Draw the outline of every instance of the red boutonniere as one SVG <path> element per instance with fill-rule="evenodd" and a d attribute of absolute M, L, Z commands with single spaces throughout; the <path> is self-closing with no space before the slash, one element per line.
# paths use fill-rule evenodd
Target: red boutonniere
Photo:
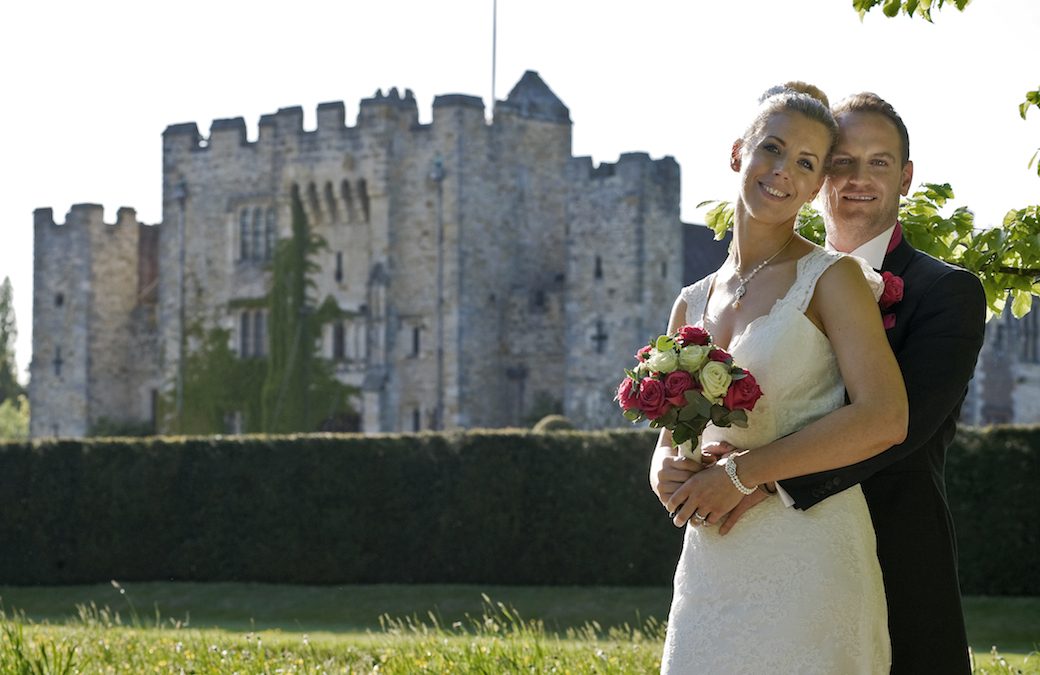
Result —
<path fill-rule="evenodd" d="M 882 274 L 884 289 L 878 301 L 879 306 L 882 311 L 883 325 L 886 330 L 891 329 L 895 324 L 895 313 L 889 311 L 893 306 L 902 300 L 904 291 L 904 280 L 899 276 L 885 270 Z"/>

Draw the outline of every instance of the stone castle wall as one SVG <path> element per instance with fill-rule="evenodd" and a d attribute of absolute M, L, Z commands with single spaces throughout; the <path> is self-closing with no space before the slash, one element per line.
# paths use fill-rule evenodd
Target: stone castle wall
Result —
<path fill-rule="evenodd" d="M 34 298 L 34 357 L 31 365 L 32 435 L 81 436 L 99 424 L 147 424 L 152 421 L 154 396 L 159 387 L 155 348 L 157 328 L 150 298 L 155 298 L 148 277 L 154 275 L 157 229 L 138 223 L 133 209 L 120 208 L 115 224 L 104 223 L 102 206 L 81 203 L 72 207 L 63 224 L 55 224 L 51 209 L 37 209 L 35 216 Z"/>
<path fill-rule="evenodd" d="M 42 376 L 38 395 L 84 408 L 76 419 L 90 420 L 93 409 L 141 412 L 143 392 L 175 390 L 185 330 L 195 325 L 229 329 L 233 348 L 246 357 L 263 351 L 264 313 L 257 301 L 266 294 L 274 242 L 290 235 L 290 193 L 298 187 L 313 231 L 325 240 L 313 300 L 331 297 L 347 315 L 340 324 L 327 327 L 319 342 L 323 355 L 335 361 L 339 379 L 358 387 L 363 431 L 522 425 L 545 407 L 560 406 L 581 426 L 621 425 L 610 392 L 635 347 L 663 328 L 681 279 L 678 167 L 672 158 L 653 161 L 643 153 L 625 154 L 617 164 L 593 168 L 590 159 L 572 157 L 570 112 L 536 74 L 529 72 L 495 108 L 494 122 L 488 122 L 482 100 L 461 94 L 436 97 L 431 124 L 419 124 L 414 95 L 393 90 L 361 101 L 355 126 L 346 127 L 343 103 L 321 104 L 315 131 L 303 131 L 301 108 L 285 108 L 261 118 L 257 140 L 249 142 L 242 118 L 214 121 L 206 138 L 195 123 L 170 125 L 163 134 L 163 220 L 160 237 L 132 235 L 141 228 L 100 225 L 100 211 L 73 254 L 57 245 L 50 229 L 37 224 L 38 294 L 47 295 L 62 278 L 84 291 L 59 313 L 38 302 L 40 327 L 59 321 L 77 367 L 64 372 L 67 385 L 75 372 L 75 386 L 49 390 Z M 54 353 L 45 329 L 39 332 L 38 354 Z M 88 217 L 76 208 L 69 221 Z M 85 433 L 86 420 L 69 433 Z M 52 433 L 40 425 L 33 435 Z"/>

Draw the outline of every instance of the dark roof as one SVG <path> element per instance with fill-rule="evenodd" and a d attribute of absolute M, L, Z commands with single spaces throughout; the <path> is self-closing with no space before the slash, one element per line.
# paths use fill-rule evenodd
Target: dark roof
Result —
<path fill-rule="evenodd" d="M 728 248 L 732 238 L 732 232 L 727 232 L 723 240 L 715 240 L 713 231 L 704 225 L 683 223 L 683 286 L 694 283 L 719 268 L 728 255 Z"/>
<path fill-rule="evenodd" d="M 525 72 L 521 79 L 510 92 L 506 100 L 495 102 L 496 110 L 511 111 L 528 118 L 561 123 L 570 123 L 569 110 L 540 77 L 537 72 L 529 70 Z"/>

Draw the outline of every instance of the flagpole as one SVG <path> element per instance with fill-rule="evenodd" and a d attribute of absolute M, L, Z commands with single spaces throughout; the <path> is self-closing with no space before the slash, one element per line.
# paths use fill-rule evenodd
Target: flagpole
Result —
<path fill-rule="evenodd" d="M 497 0 L 493 0 L 493 19 L 492 42 L 492 63 L 491 86 L 491 92 L 490 111 L 489 118 L 493 118 L 496 90 L 496 69 L 497 47 Z"/>

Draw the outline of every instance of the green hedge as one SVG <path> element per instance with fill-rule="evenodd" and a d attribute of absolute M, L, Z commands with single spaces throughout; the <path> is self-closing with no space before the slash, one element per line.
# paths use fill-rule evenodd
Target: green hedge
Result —
<path fill-rule="evenodd" d="M 652 585 L 669 584 L 681 544 L 681 532 L 673 528 L 647 484 L 647 462 L 655 437 L 647 432 L 565 432 L 550 434 L 503 431 L 390 436 L 328 435 L 281 437 L 102 439 L 0 445 L 0 584 L 56 584 L 122 580 L 230 580 L 290 583 L 440 583 Z M 963 431 L 948 460 L 949 490 L 958 524 L 964 590 L 970 593 L 1040 594 L 1040 549 L 1037 545 L 1039 430 Z"/>

